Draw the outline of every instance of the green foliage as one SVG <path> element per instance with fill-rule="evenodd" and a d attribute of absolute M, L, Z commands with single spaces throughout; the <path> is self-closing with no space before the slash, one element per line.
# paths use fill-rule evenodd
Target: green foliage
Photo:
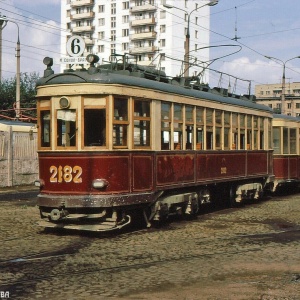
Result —
<path fill-rule="evenodd" d="M 21 116 L 25 115 L 31 118 L 36 118 L 36 99 L 35 101 L 36 91 L 35 86 L 36 82 L 39 78 L 38 74 L 34 72 L 28 75 L 27 73 L 22 73 L 20 77 L 20 98 Z M 16 90 L 16 78 L 12 78 L 8 79 L 3 79 L 0 83 L 0 118 L 8 117 L 9 118 L 15 118 L 15 114 Z"/>

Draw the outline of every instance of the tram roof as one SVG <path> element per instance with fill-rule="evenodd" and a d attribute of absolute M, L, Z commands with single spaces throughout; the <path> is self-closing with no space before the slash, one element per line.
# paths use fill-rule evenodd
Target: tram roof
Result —
<path fill-rule="evenodd" d="M 138 87 L 186 96 L 190 97 L 201 98 L 221 103 L 250 108 L 258 110 L 266 111 L 273 113 L 272 109 L 267 106 L 253 102 L 248 99 L 241 99 L 222 95 L 216 91 L 217 92 L 212 92 L 212 90 L 206 91 L 199 90 L 179 85 L 142 78 L 139 76 L 134 76 L 128 71 L 111 71 L 104 69 L 99 69 L 95 74 L 85 70 L 66 72 L 57 74 L 53 74 L 40 78 L 37 83 L 37 87 L 46 85 L 69 84 L 84 83 L 107 84 L 118 84 Z"/>

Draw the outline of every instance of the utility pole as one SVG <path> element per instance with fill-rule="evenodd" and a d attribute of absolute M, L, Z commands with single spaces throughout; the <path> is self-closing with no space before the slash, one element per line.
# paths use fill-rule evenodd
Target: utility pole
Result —
<path fill-rule="evenodd" d="M 6 20 L 2 19 L 1 18 L 1 13 L 0 16 L 0 84 L 2 80 L 2 31 L 5 26 L 6 26 L 7 22 Z"/>

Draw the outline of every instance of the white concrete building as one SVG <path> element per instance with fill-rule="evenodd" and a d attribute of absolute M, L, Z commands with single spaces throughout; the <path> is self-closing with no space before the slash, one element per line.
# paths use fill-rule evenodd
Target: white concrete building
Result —
<path fill-rule="evenodd" d="M 209 59 L 209 46 L 210 11 L 209 0 L 82 0 L 62 0 L 61 10 L 61 20 L 63 32 L 61 43 L 61 49 L 62 55 L 66 55 L 66 42 L 71 36 L 78 35 L 84 38 L 86 47 L 83 57 L 90 53 L 97 54 L 102 61 L 108 61 L 112 53 L 122 54 L 127 53 L 136 55 L 138 63 L 144 66 L 152 66 L 165 71 L 168 76 L 175 76 L 183 73 L 184 67 L 181 61 L 184 60 L 186 35 L 188 24 L 190 29 L 190 62 L 203 66 Z M 201 71 L 200 67 L 194 67 L 189 70 L 189 75 L 194 75 Z M 208 82 L 207 74 L 203 81 Z M 201 47 L 206 49 L 196 50 Z M 187 21 L 190 14 L 190 22 Z M 67 66 L 62 65 L 63 70 Z"/>

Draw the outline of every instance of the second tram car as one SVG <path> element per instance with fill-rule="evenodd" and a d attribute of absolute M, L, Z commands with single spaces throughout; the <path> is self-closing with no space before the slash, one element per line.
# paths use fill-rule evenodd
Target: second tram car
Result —
<path fill-rule="evenodd" d="M 277 192 L 289 190 L 290 191 L 296 191 L 299 189 L 300 177 L 300 147 L 299 143 L 300 133 L 299 134 L 300 126 L 300 119 L 298 118 L 285 115 L 274 115 L 273 122 L 273 146 L 274 150 L 273 159 L 275 180 L 274 183 L 274 191 Z"/>
<path fill-rule="evenodd" d="M 272 188 L 273 180 L 272 120 L 273 116 L 270 108 L 250 101 L 249 97 L 228 96 L 200 84 L 198 78 L 167 78 L 163 72 L 143 68 L 131 63 L 123 55 L 123 63 L 95 67 L 93 60 L 98 58 L 91 54 L 86 58 L 91 64 L 89 69 L 76 71 L 70 70 L 56 75 L 51 69 L 51 59 L 46 58 L 47 69 L 37 85 L 38 126 L 39 130 L 38 147 L 40 178 L 37 183 L 40 187 L 38 202 L 42 226 L 60 228 L 99 231 L 120 228 L 129 224 L 137 213 L 143 216 L 148 226 L 154 221 L 158 221 L 172 214 L 196 214 L 202 204 L 221 199 L 229 199 L 233 205 L 247 199 L 258 199 L 266 188 Z"/>

